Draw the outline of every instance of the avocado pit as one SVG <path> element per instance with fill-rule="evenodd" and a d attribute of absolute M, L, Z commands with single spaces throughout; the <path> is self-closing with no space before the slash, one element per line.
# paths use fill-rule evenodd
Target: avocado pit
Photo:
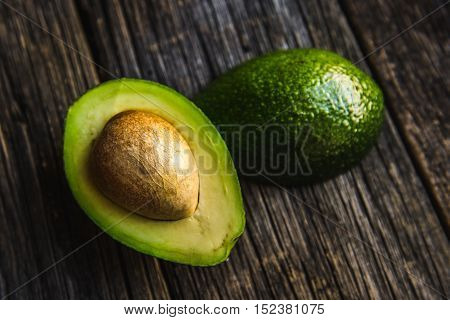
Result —
<path fill-rule="evenodd" d="M 164 119 L 152 113 L 132 110 L 119 113 L 109 120 L 96 140 L 92 148 L 89 161 L 90 165 L 90 173 L 97 188 L 107 197 L 116 204 L 123 208 L 151 219 L 162 220 L 178 220 L 192 216 L 197 208 L 199 193 L 199 177 L 196 162 L 188 143 L 173 125 Z"/>

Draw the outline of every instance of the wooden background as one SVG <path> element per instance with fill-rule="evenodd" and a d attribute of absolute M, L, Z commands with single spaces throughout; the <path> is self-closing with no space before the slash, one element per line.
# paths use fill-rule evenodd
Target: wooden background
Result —
<path fill-rule="evenodd" d="M 373 299 L 403 298 L 412 299 L 447 298 L 449 293 L 449 245 L 447 232 L 449 224 L 449 106 L 450 32 L 449 5 L 445 6 L 412 28 L 407 28 L 446 1 L 372 0 L 359 1 L 343 0 L 298 1 L 282 0 L 92 1 L 0 0 L 0 295 L 7 298 L 192 299 L 228 298 Z M 384 128 L 376 146 L 360 165 L 344 175 L 318 185 L 286 189 L 241 180 L 248 221 L 246 231 L 226 263 L 210 268 L 190 267 L 167 262 L 143 255 L 121 245 L 105 235 L 96 238 L 52 268 L 45 269 L 99 233 L 99 229 L 85 216 L 72 197 L 64 177 L 62 158 L 62 136 L 65 115 L 69 105 L 86 90 L 107 79 L 124 76 L 150 79 L 169 85 L 191 97 L 215 77 L 238 63 L 275 48 L 316 47 L 332 49 L 353 61 L 369 56 L 357 64 L 375 78 L 385 93 L 387 111 Z M 371 51 L 406 29 L 408 29 L 376 52 Z M 41 276 L 17 289 L 42 270 L 47 270 Z"/>

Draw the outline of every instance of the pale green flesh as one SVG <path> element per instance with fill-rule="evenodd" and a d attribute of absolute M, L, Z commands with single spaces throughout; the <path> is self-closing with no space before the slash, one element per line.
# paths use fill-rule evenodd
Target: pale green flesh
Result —
<path fill-rule="evenodd" d="M 231 159 L 225 144 L 216 130 L 210 131 L 208 139 L 212 143 L 207 152 L 201 145 L 197 134 L 186 135 L 181 131 L 190 146 L 196 161 L 216 162 L 217 169 L 214 174 L 199 171 L 200 187 L 198 208 L 192 217 L 176 221 L 158 221 L 145 218 L 137 214 L 131 214 L 108 199 L 94 186 L 87 170 L 88 158 L 92 143 L 109 119 L 120 112 L 128 110 L 140 110 L 157 114 L 176 126 L 180 125 L 188 127 L 194 132 L 202 126 L 211 124 L 204 114 L 188 100 L 176 92 L 164 86 L 149 81 L 129 79 L 121 79 L 107 82 L 87 92 L 70 108 L 67 116 L 64 140 L 64 158 L 66 175 L 73 193 L 82 208 L 100 227 L 117 240 L 139 251 L 172 261 L 194 265 L 214 265 L 226 259 L 236 240 L 244 230 L 245 218 L 239 184 L 234 169 L 230 172 Z"/>

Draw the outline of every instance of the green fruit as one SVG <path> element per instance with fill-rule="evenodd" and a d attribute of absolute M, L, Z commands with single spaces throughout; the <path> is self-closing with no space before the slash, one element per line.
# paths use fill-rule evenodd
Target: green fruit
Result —
<path fill-rule="evenodd" d="M 190 101 L 172 89 L 153 82 L 133 79 L 121 79 L 107 82 L 87 92 L 70 107 L 67 115 L 64 138 L 64 159 L 66 176 L 75 198 L 90 218 L 113 238 L 138 251 L 171 261 L 193 265 L 214 265 L 225 260 L 244 228 L 245 217 L 238 179 L 228 150 L 220 135 L 204 114 Z"/>
<path fill-rule="evenodd" d="M 251 60 L 231 70 L 214 81 L 204 90 L 195 97 L 194 101 L 219 128 L 228 144 L 236 164 L 243 175 L 263 177 L 284 184 L 313 182 L 334 176 L 357 163 L 375 142 L 383 121 L 383 97 L 380 89 L 370 77 L 344 58 L 332 52 L 316 49 L 296 49 L 272 53 Z"/>

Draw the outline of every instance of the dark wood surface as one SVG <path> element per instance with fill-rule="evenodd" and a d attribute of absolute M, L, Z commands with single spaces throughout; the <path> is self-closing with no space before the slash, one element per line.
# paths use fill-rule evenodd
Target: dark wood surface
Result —
<path fill-rule="evenodd" d="M 449 209 L 448 113 L 449 107 L 449 5 L 445 6 L 377 51 L 373 51 L 445 2 L 441 1 L 292 1 L 288 0 L 130 1 L 30 1 L 0 0 L 0 296 L 16 299 L 24 298 L 173 299 L 249 298 L 352 299 L 396 298 L 411 299 L 447 298 L 449 293 L 449 250 L 448 241 Z M 146 78 L 164 83 L 191 97 L 214 78 L 240 62 L 275 48 L 316 47 L 332 49 L 354 61 L 377 80 L 386 96 L 386 121 L 377 145 L 359 166 L 333 180 L 312 186 L 283 188 L 241 180 L 247 215 L 247 228 L 227 262 L 215 267 L 201 268 L 174 264 L 143 255 L 121 245 L 104 234 L 94 239 L 69 256 L 65 256 L 98 234 L 99 230 L 83 213 L 72 197 L 64 177 L 62 159 L 62 139 L 64 118 L 69 105 L 86 90 L 105 80 L 122 76 Z"/>

